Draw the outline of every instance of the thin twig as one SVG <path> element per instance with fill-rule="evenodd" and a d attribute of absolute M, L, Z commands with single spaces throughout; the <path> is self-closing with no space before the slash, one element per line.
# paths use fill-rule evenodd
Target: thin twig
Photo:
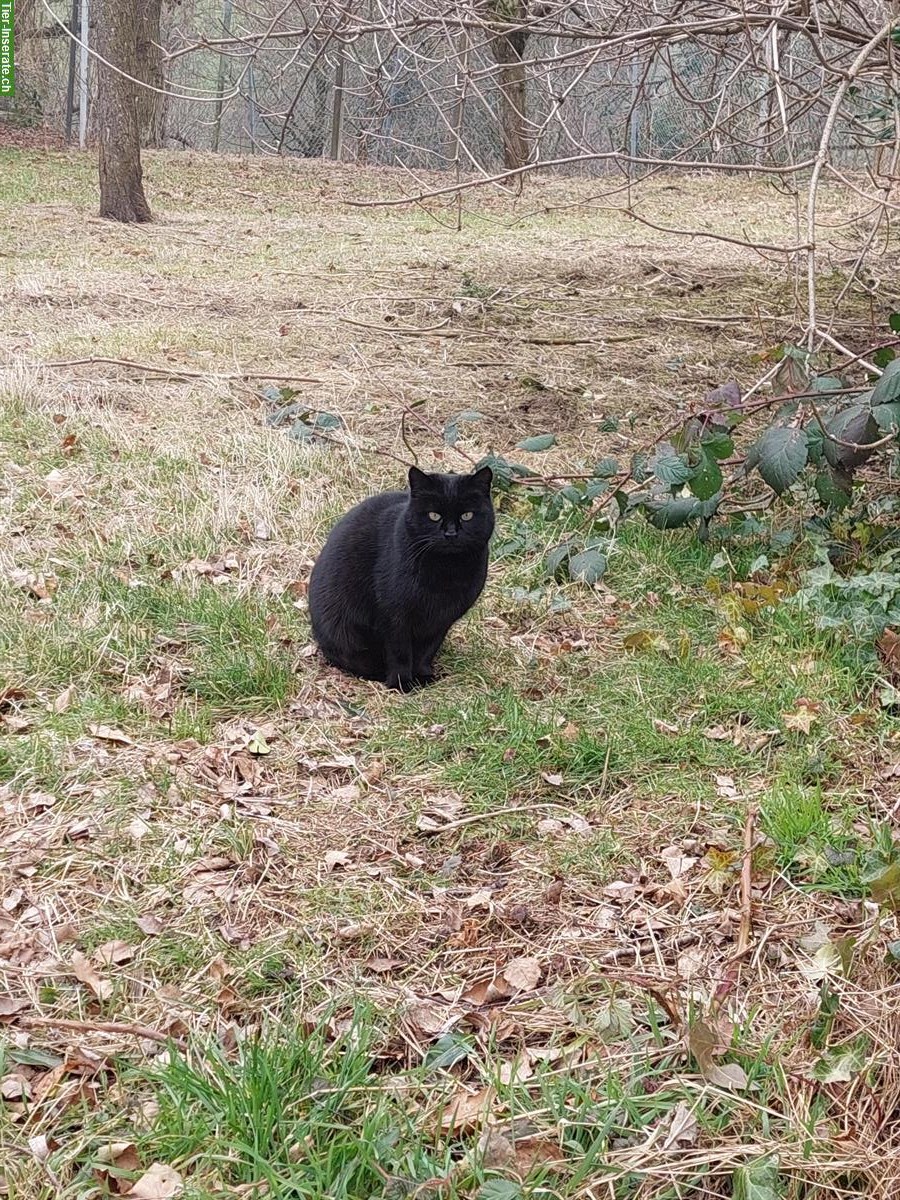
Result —
<path fill-rule="evenodd" d="M 324 382 L 318 378 L 297 376 L 286 373 L 260 373 L 248 371 L 234 372 L 200 371 L 143 363 L 132 360 L 99 356 L 92 356 L 88 358 L 65 360 L 50 360 L 37 365 L 50 369 L 58 369 L 81 366 L 98 365 L 118 366 L 131 370 L 176 378 L 210 379 L 239 381 L 248 380 L 280 380 L 316 384 Z"/>
<path fill-rule="evenodd" d="M 164 1044 L 178 1039 L 154 1029 L 141 1025 L 118 1022 L 85 1021 L 69 1019 L 23 1016 L 19 1016 L 14 1019 L 27 1027 L 50 1028 L 86 1032 L 100 1032 L 125 1035 L 151 1040 Z"/>
<path fill-rule="evenodd" d="M 750 949 L 752 934 L 752 852 L 754 840 L 756 815 L 755 807 L 751 806 L 748 810 L 744 831 L 742 868 L 741 873 L 741 918 L 737 948 L 733 957 L 736 959 L 742 957 Z"/>

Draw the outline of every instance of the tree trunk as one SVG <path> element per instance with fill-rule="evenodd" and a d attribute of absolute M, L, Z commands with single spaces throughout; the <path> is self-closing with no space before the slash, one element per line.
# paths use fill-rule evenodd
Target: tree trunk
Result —
<path fill-rule="evenodd" d="M 513 29 L 496 35 L 491 42 L 494 57 L 500 68 L 499 75 L 501 130 L 504 167 L 509 170 L 520 168 L 529 161 L 530 147 L 527 132 L 526 69 L 521 62 L 529 33 L 526 29 Z M 493 8 L 510 25 L 517 20 L 524 21 L 526 14 L 524 0 L 493 0 Z"/>
<path fill-rule="evenodd" d="M 137 44 L 141 22 L 140 12 L 144 0 L 98 0 L 97 25 L 99 61 L 98 114 L 99 146 L 100 216 L 127 223 L 149 222 L 152 217 L 143 189 L 140 150 L 140 130 L 136 84 L 104 63 L 109 62 L 131 77 L 140 78 Z"/>
<path fill-rule="evenodd" d="M 138 66 L 137 77 L 157 90 L 146 88 L 139 89 L 137 95 L 138 116 L 142 145 L 150 147 L 162 147 L 164 135 L 164 97 L 162 93 L 164 82 L 160 41 L 160 31 L 162 0 L 145 0 L 138 5 L 139 17 L 136 52 Z"/>

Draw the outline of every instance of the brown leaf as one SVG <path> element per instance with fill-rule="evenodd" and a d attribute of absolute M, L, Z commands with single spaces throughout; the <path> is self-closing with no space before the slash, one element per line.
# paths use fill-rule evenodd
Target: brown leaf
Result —
<path fill-rule="evenodd" d="M 97 971 L 81 952 L 75 951 L 72 956 L 71 964 L 72 972 L 79 981 L 86 984 L 100 1001 L 104 1001 L 112 995 L 113 989 L 112 983 L 101 978 Z"/>
<path fill-rule="evenodd" d="M 340 867 L 345 867 L 349 865 L 350 861 L 349 851 L 344 850 L 340 851 L 327 851 L 324 857 L 326 871 L 331 872 Z"/>
<path fill-rule="evenodd" d="M 511 960 L 507 965 L 503 973 L 504 979 L 510 984 L 514 991 L 531 991 L 537 986 L 542 975 L 542 969 L 537 959 L 532 957 L 522 956 Z"/>
<path fill-rule="evenodd" d="M 30 1006 L 30 1001 L 26 999 L 16 999 L 6 996 L 0 997 L 0 1020 L 11 1017 L 22 1011 Z"/>
<path fill-rule="evenodd" d="M 138 1179 L 128 1194 L 130 1200 L 169 1200 L 173 1197 L 179 1196 L 184 1190 L 184 1184 L 180 1175 L 171 1167 L 165 1164 L 154 1163 L 143 1176 Z"/>
<path fill-rule="evenodd" d="M 376 973 L 386 973 L 391 971 L 395 968 L 404 965 L 404 960 L 390 957 L 383 957 L 374 955 L 366 959 L 364 965 L 367 969 Z"/>
<path fill-rule="evenodd" d="M 140 816 L 136 816 L 129 824 L 126 831 L 128 835 L 133 841 L 138 842 L 150 831 L 150 827 Z"/>
<path fill-rule="evenodd" d="M 102 724 L 88 724 L 88 731 L 96 738 L 116 744 L 128 746 L 134 743 L 122 730 Z"/>
<path fill-rule="evenodd" d="M 164 926 L 161 920 L 153 914 L 147 914 L 137 917 L 136 922 L 139 929 L 148 936 L 157 936 L 163 932 Z"/>
<path fill-rule="evenodd" d="M 420 831 L 428 833 L 440 832 L 449 823 L 456 819 L 462 811 L 463 805 L 462 800 L 454 796 L 446 795 L 431 797 L 428 801 L 416 821 L 416 826 Z"/>
<path fill-rule="evenodd" d="M 136 951 L 134 947 L 121 940 L 112 940 L 96 948 L 95 957 L 100 964 L 107 967 L 130 961 L 135 957 Z"/>
<path fill-rule="evenodd" d="M 410 1024 L 422 1033 L 430 1035 L 435 1035 L 445 1033 L 460 1019 L 460 1011 L 448 1005 L 442 1005 L 426 1000 L 417 1000 L 408 1007 L 405 1015 Z"/>
<path fill-rule="evenodd" d="M 559 787 L 563 785 L 564 779 L 563 775 L 558 773 L 550 773 L 542 772 L 541 775 L 545 782 L 554 787 Z"/>
<path fill-rule="evenodd" d="M 16 1074 L 10 1074 L 0 1078 L 0 1096 L 3 1100 L 16 1101 L 27 1099 L 31 1093 L 30 1083 L 24 1077 Z"/>
<path fill-rule="evenodd" d="M 69 684 L 48 706 L 49 711 L 56 714 L 61 714 L 67 711 L 71 705 L 75 692 L 75 688 L 74 684 Z"/>
<path fill-rule="evenodd" d="M 482 1125 L 490 1110 L 494 1097 L 494 1088 L 484 1087 L 473 1093 L 463 1089 L 446 1105 L 441 1117 L 441 1129 L 446 1133 L 451 1131 L 455 1133 L 469 1132 Z"/>

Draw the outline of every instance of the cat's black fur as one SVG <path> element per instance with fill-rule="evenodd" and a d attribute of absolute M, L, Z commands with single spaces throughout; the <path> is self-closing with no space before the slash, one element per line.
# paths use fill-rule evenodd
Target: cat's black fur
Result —
<path fill-rule="evenodd" d="M 334 526 L 313 569 L 309 589 L 309 607 L 314 635 L 326 660 L 347 672 L 404 691 L 433 681 L 435 656 L 452 625 L 472 607 L 485 585 L 488 560 L 488 544 L 495 526 L 490 491 L 493 473 L 486 467 L 469 475 L 427 474 L 413 466 L 409 472 L 409 491 L 384 492 L 359 503 Z"/>

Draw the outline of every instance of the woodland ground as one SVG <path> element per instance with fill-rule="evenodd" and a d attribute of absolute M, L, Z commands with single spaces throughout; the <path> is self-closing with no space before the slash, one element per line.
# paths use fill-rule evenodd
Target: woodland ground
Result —
<path fill-rule="evenodd" d="M 895 1196 L 900 1176 L 900 992 L 889 952 L 897 925 L 867 898 L 866 877 L 894 854 L 900 750 L 896 721 L 877 704 L 877 662 L 847 637 L 826 637 L 791 599 L 759 607 L 745 581 L 761 553 L 774 558 L 769 526 L 701 546 L 690 532 L 658 533 L 637 517 L 618 530 L 605 578 L 595 588 L 546 582 L 542 556 L 571 527 L 514 491 L 501 497 L 495 561 L 483 603 L 451 636 L 438 685 L 404 697 L 328 671 L 311 651 L 304 596 L 309 567 L 333 519 L 369 491 L 402 482 L 410 445 L 422 464 L 466 470 L 467 458 L 441 441 L 443 423 L 465 409 L 485 419 L 461 426 L 459 449 L 475 460 L 489 449 L 560 474 L 611 454 L 622 460 L 725 379 L 755 380 L 760 350 L 792 334 L 796 306 L 784 267 L 728 243 L 680 241 L 599 207 L 567 207 L 588 184 L 537 183 L 518 202 L 485 194 L 468 201 L 460 233 L 452 204 L 435 210 L 350 208 L 341 200 L 399 193 L 400 174 L 154 154 L 146 162 L 154 225 L 125 229 L 95 219 L 94 165 L 85 155 L 6 150 L 0 159 L 4 376 L 0 388 L 0 1176 L 11 1200 L 122 1194 L 183 1196 L 593 1198 Z M 644 210 L 656 224 L 792 238 L 792 202 L 761 182 L 678 176 L 651 185 Z M 302 443 L 268 423 L 260 388 L 293 385 L 297 402 L 342 418 L 331 445 Z M 853 249 L 846 199 L 826 192 L 822 217 L 832 230 L 823 288 L 837 290 Z M 860 350 L 875 337 L 875 314 L 856 300 L 843 314 L 843 335 Z M 774 568 L 789 592 L 810 558 L 801 536 Z M 546 455 L 513 450 L 521 438 L 552 431 L 559 443 Z M 93 357 L 157 365 L 168 374 L 110 364 L 64 365 Z"/>

